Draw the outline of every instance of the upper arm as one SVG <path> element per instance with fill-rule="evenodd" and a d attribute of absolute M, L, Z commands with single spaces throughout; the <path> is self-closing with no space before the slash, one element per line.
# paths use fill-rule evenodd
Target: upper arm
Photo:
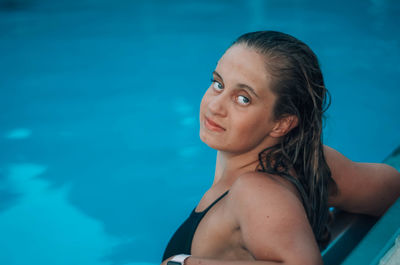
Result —
<path fill-rule="evenodd" d="M 385 164 L 373 163 L 358 163 L 350 160 L 332 148 L 325 146 L 324 153 L 326 160 L 331 171 L 332 177 L 337 186 L 337 193 L 330 196 L 329 200 L 329 204 L 350 212 L 377 215 L 382 214 L 396 199 L 400 193 L 400 173 L 393 168 Z"/>
<path fill-rule="evenodd" d="M 258 260 L 282 261 L 286 264 L 321 264 L 321 256 L 311 228 L 302 204 L 294 194 L 280 184 L 266 176 L 245 176 L 236 181 L 231 191 L 232 200 L 234 203 L 234 214 L 240 227 L 243 244 L 246 249 Z"/>

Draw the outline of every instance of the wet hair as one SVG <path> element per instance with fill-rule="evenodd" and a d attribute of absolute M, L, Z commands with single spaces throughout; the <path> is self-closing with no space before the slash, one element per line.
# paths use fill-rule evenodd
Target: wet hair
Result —
<path fill-rule="evenodd" d="M 274 31 L 260 31 L 243 34 L 232 45 L 242 45 L 264 55 L 266 70 L 272 77 L 270 88 L 277 97 L 273 110 L 275 121 L 290 115 L 296 116 L 299 124 L 281 138 L 279 143 L 263 150 L 259 155 L 259 165 L 257 170 L 271 174 L 278 175 L 288 180 L 296 186 L 301 196 L 303 204 L 316 239 L 321 248 L 329 238 L 329 230 L 327 225 L 329 218 L 329 211 L 327 203 L 329 192 L 328 187 L 336 191 L 336 185 L 331 177 L 331 173 L 324 156 L 322 140 L 323 115 L 330 103 L 329 93 L 324 84 L 322 73 L 316 55 L 305 43 L 287 34 Z M 294 171 L 296 176 L 290 173 Z"/>

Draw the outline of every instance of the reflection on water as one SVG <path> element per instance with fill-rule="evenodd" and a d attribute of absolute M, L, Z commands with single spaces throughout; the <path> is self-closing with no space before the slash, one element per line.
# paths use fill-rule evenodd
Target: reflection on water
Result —
<path fill-rule="evenodd" d="M 49 189 L 49 183 L 37 177 L 46 171 L 46 166 L 35 164 L 14 164 L 9 167 L 8 181 L 22 195 L 18 203 L 0 214 L 0 244 L 3 248 L 0 252 L 0 260 L 2 264 L 22 265 L 27 264 L 88 264 L 99 265 L 108 263 L 101 261 L 105 254 L 117 243 L 115 239 L 104 233 L 101 223 L 88 217 L 69 204 L 67 199 L 68 187 L 57 189 Z M 44 251 L 47 255 L 41 255 Z"/>
<path fill-rule="evenodd" d="M 32 133 L 31 130 L 23 128 L 19 128 L 10 131 L 6 133 L 5 138 L 12 139 L 25 139 L 30 137 Z"/>

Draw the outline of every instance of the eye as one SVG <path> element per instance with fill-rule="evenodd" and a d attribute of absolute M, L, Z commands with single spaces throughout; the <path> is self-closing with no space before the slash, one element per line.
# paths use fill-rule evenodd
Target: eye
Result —
<path fill-rule="evenodd" d="M 250 104 L 250 99 L 244 96 L 240 95 L 237 97 L 237 99 L 238 103 L 242 105 L 246 105 Z"/>
<path fill-rule="evenodd" d="M 224 88 L 223 87 L 222 84 L 214 79 L 211 79 L 212 85 L 215 90 L 220 91 Z"/>

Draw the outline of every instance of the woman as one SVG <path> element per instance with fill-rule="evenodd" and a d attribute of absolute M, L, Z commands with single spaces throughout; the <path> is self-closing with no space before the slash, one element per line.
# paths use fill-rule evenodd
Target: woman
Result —
<path fill-rule="evenodd" d="M 268 264 L 322 264 L 319 246 L 327 237 L 328 206 L 335 206 L 353 212 L 379 215 L 384 212 L 399 195 L 400 187 L 400 176 L 396 170 L 384 164 L 362 164 L 352 162 L 334 150 L 322 145 L 322 117 L 327 105 L 327 93 L 317 58 L 307 45 L 287 34 L 271 31 L 246 33 L 236 40 L 219 61 L 213 75 L 212 83 L 202 99 L 200 110 L 200 137 L 203 142 L 218 151 L 214 181 L 186 222 L 180 227 L 170 241 L 164 254 L 164 264 Z M 175 256 L 178 254 L 185 254 L 193 256 Z"/>

